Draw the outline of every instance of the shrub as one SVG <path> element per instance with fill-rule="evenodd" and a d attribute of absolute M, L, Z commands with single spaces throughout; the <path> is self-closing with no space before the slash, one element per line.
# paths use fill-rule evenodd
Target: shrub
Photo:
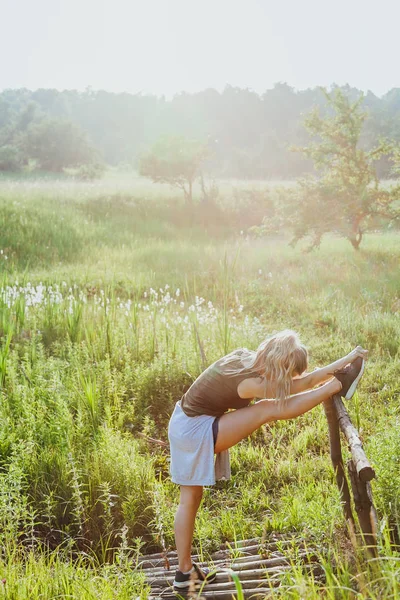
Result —
<path fill-rule="evenodd" d="M 91 181 L 96 179 L 100 179 L 103 175 L 105 170 L 105 166 L 101 163 L 98 162 L 90 164 L 84 164 L 79 167 L 76 172 L 75 175 L 76 178 L 83 181 Z"/>

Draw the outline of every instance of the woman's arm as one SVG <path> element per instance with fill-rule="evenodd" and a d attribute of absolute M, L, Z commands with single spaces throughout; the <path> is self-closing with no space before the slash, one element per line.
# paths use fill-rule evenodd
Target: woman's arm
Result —
<path fill-rule="evenodd" d="M 291 395 L 296 394 L 311 389 L 320 384 L 330 379 L 333 375 L 333 371 L 340 369 L 360 356 L 364 359 L 367 359 L 368 351 L 363 349 L 361 346 L 357 346 L 352 352 L 325 367 L 319 368 L 308 374 L 299 376 L 292 379 L 290 391 Z M 274 381 L 268 381 L 265 389 L 265 377 L 251 378 L 243 380 L 238 386 L 238 393 L 241 398 L 275 398 L 276 392 Z"/>
<path fill-rule="evenodd" d="M 359 346 L 357 346 L 354 350 L 347 355 L 324 367 L 315 369 L 313 372 L 293 379 L 291 386 L 291 394 L 295 394 L 313 388 L 317 385 L 324 383 L 332 377 L 335 370 L 343 368 L 346 365 L 353 362 L 356 358 L 360 357 L 365 360 L 368 355 L 368 351 Z"/>

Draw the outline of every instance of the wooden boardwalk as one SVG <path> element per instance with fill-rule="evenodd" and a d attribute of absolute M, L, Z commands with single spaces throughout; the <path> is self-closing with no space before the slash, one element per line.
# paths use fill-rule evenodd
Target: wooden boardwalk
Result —
<path fill-rule="evenodd" d="M 172 586 L 177 566 L 177 555 L 174 551 L 143 556 L 139 558 L 139 566 L 146 575 L 147 581 L 151 587 L 151 599 L 175 600 L 181 596 L 185 598 L 195 598 L 199 597 L 207 599 L 230 600 L 237 597 L 235 583 L 229 571 L 236 573 L 241 583 L 244 597 L 265 598 L 271 596 L 274 589 L 281 585 L 282 576 L 293 569 L 294 564 L 317 579 L 323 578 L 323 571 L 318 562 L 312 547 L 305 547 L 304 541 L 279 534 L 273 534 L 263 541 L 259 538 L 239 541 L 235 543 L 228 543 L 218 551 L 212 554 L 208 566 L 217 570 L 217 577 L 215 582 L 208 584 L 201 589 L 198 587 L 184 593 L 174 593 Z M 204 564 L 199 556 L 192 557 L 200 565 Z"/>

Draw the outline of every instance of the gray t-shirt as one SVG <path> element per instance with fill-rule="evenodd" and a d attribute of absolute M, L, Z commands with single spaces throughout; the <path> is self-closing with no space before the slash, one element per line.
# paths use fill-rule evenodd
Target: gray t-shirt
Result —
<path fill-rule="evenodd" d="M 182 397 L 180 403 L 182 409 L 187 416 L 192 417 L 199 415 L 203 415 L 220 416 L 230 409 L 238 409 L 249 405 L 251 399 L 241 399 L 237 392 L 237 386 L 242 380 L 252 377 L 260 377 L 259 373 L 244 366 L 240 359 L 241 355 L 244 353 L 244 349 L 239 349 L 230 353 L 231 359 L 226 365 L 226 357 L 223 357 L 212 364 L 195 380 L 191 386 Z M 236 369 L 240 369 L 238 373 L 231 372 Z"/>

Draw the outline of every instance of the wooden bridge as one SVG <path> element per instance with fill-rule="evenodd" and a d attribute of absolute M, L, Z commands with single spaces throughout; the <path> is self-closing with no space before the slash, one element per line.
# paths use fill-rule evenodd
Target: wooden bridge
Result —
<path fill-rule="evenodd" d="M 239 580 L 244 598 L 272 598 L 274 589 L 281 585 L 284 575 L 293 570 L 294 565 L 315 580 L 324 581 L 324 572 L 318 561 L 317 555 L 322 556 L 321 548 L 316 549 L 295 536 L 273 533 L 263 539 L 257 538 L 227 543 L 211 556 L 212 561 L 207 564 L 217 569 L 217 580 L 201 588 L 193 589 L 181 594 L 174 592 L 172 586 L 178 561 L 176 552 L 163 552 L 140 557 L 138 567 L 146 574 L 146 579 L 152 590 L 150 598 L 154 600 L 161 599 L 170 600 L 182 596 L 188 598 L 199 598 L 222 600 L 231 600 L 238 595 L 236 585 Z M 377 520 L 372 498 L 370 481 L 375 477 L 375 473 L 366 457 L 358 432 L 352 423 L 340 396 L 336 395 L 323 404 L 328 423 L 331 459 L 340 493 L 344 514 L 348 528 L 349 537 L 354 546 L 363 547 L 368 558 L 377 556 L 376 543 Z M 347 464 L 350 487 L 347 479 L 342 456 L 340 430 L 347 442 L 351 453 L 351 458 Z M 352 504 L 358 517 L 359 532 L 354 518 Z M 201 557 L 195 555 L 193 559 L 202 566 Z"/>
<path fill-rule="evenodd" d="M 236 586 L 234 578 L 238 578 L 242 588 L 244 597 L 268 597 L 274 589 L 281 584 L 282 576 L 296 564 L 298 570 L 300 565 L 302 570 L 319 579 L 323 578 L 323 572 L 311 547 L 306 547 L 301 540 L 277 534 L 273 534 L 263 541 L 259 538 L 227 543 L 217 552 L 211 555 L 211 560 L 207 564 L 217 571 L 217 578 L 215 582 L 208 584 L 201 589 L 193 587 L 189 592 L 179 594 L 186 598 L 195 598 L 199 595 L 207 599 L 232 600 L 236 593 Z M 172 585 L 178 563 L 176 552 L 170 552 L 144 556 L 140 560 L 140 566 L 146 575 L 147 582 L 151 585 L 152 590 L 151 599 L 176 599 L 178 594 L 173 591 Z M 198 555 L 192 558 L 202 566 L 202 561 Z"/>

